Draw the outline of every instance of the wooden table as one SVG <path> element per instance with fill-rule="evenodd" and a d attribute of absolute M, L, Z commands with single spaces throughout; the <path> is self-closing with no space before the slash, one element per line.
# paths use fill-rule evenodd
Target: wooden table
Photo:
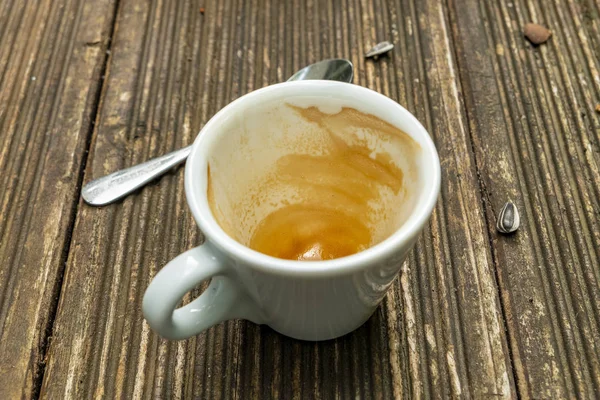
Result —
<path fill-rule="evenodd" d="M 0 12 L 0 398 L 239 398 L 497 398 L 600 398 L 600 113 L 593 111 L 600 99 L 600 3 L 596 0 L 339 0 L 321 1 L 227 0 L 218 1 L 150 0 L 2 0 Z M 140 312 L 142 295 L 151 278 L 169 259 L 203 241 L 185 202 L 181 169 L 118 204 L 97 209 L 84 205 L 79 196 L 82 183 L 190 143 L 204 123 L 224 105 L 249 91 L 284 80 L 303 65 L 331 57 L 349 57 L 357 68 L 354 83 L 374 89 L 398 101 L 416 115 L 432 134 L 440 152 L 443 174 L 442 193 L 429 225 L 378 311 L 363 327 L 341 339 L 318 343 L 299 342 L 244 321 L 226 322 L 188 341 L 166 342 L 150 331 Z M 501 206 L 512 198 L 522 215 L 522 227 L 514 236 L 500 236 L 494 222 Z M 529 21 L 543 23 L 554 32 L 549 42 L 536 48 L 523 39 L 522 26 Z M 393 41 L 394 51 L 376 61 L 362 58 L 367 49 L 381 40 Z"/>

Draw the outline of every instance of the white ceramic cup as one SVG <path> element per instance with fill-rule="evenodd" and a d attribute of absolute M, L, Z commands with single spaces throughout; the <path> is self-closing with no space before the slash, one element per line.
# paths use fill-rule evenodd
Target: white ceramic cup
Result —
<path fill-rule="evenodd" d="M 147 289 L 143 301 L 143 313 L 151 328 L 167 339 L 184 339 L 195 335 L 223 321 L 240 318 L 267 325 L 285 335 L 302 340 L 327 340 L 347 334 L 362 325 L 373 313 L 388 289 L 431 214 L 437 199 L 440 187 L 440 164 L 434 144 L 428 133 L 412 114 L 392 100 L 371 90 L 352 84 L 328 81 L 299 81 L 283 83 L 259 89 L 236 100 L 217 113 L 203 128 L 197 137 L 185 168 L 185 189 L 189 206 L 198 225 L 206 238 L 203 244 L 174 258 L 157 274 Z M 278 259 L 255 251 L 239 243 L 225 233 L 214 217 L 207 198 L 207 169 L 217 143 L 222 143 L 232 131 L 226 127 L 235 119 L 244 121 L 243 115 L 268 103 L 297 99 L 309 98 L 326 106 L 332 103 L 353 108 L 375 116 L 406 132 L 422 148 L 417 163 L 418 188 L 414 207 L 405 222 L 387 239 L 357 254 L 328 261 L 295 261 Z M 210 285 L 200 296 L 183 307 L 177 308 L 184 295 L 204 281 L 211 279 Z"/>

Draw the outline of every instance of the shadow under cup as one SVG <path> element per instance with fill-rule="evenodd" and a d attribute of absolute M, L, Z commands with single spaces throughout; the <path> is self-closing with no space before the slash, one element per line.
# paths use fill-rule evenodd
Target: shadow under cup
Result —
<path fill-rule="evenodd" d="M 371 113 L 361 98 L 299 94 L 272 98 L 245 107 L 221 122 L 217 129 L 221 132 L 211 143 L 208 159 L 206 194 L 212 214 L 222 229 L 240 244 L 273 257 L 295 260 L 327 260 L 351 255 L 367 249 L 387 239 L 403 225 L 413 212 L 422 194 L 424 181 L 419 177 L 422 149 L 418 142 L 398 127 Z"/>

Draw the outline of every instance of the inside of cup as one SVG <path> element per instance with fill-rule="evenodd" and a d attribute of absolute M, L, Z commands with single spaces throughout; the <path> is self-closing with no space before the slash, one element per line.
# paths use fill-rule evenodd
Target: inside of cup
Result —
<path fill-rule="evenodd" d="M 384 240 L 400 228 L 414 210 L 423 188 L 419 173 L 422 152 L 420 144 L 409 135 L 383 119 L 362 111 L 347 100 L 330 97 L 302 95 L 267 101 L 247 107 L 223 120 L 218 128 L 222 133 L 213 141 L 208 160 L 207 198 L 214 217 L 225 232 L 241 244 L 249 246 L 260 224 L 279 211 L 286 215 L 288 223 L 306 225 L 323 222 L 332 215 L 340 216 L 339 223 L 330 234 L 341 237 L 362 234 L 348 231 L 361 224 L 368 230 L 369 242 L 365 247 L 370 247 Z M 305 208 L 312 211 L 303 214 Z"/>

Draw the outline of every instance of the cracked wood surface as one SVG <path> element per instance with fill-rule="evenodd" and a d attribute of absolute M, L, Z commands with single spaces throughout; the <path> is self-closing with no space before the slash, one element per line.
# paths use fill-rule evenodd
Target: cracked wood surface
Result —
<path fill-rule="evenodd" d="M 513 1 L 435 0 L 306 0 L 303 4 L 270 0 L 194 1 L 190 0 L 17 2 L 0 0 L 0 201 L 0 397 L 89 398 L 486 398 L 594 398 L 600 396 L 600 115 L 593 111 L 600 99 L 600 4 L 594 0 Z M 345 337 L 321 343 L 298 342 L 246 321 L 228 321 L 184 342 L 168 342 L 157 337 L 142 319 L 141 300 L 148 282 L 169 259 L 203 241 L 185 204 L 182 170 L 176 171 L 117 204 L 101 208 L 87 207 L 78 198 L 81 183 L 188 144 L 211 116 L 230 101 L 253 90 L 283 80 L 306 64 L 330 57 L 349 57 L 356 67 L 355 83 L 388 95 L 414 113 L 435 139 L 442 165 L 442 192 L 433 216 L 380 308 L 365 325 Z M 496 212 L 511 198 L 522 213 L 521 229 L 514 236 L 501 236 L 495 232 Z M 553 30 L 550 42 L 536 48 L 523 39 L 521 27 L 532 20 Z M 383 39 L 394 42 L 395 50 L 375 61 L 363 59 L 364 52 Z"/>
<path fill-rule="evenodd" d="M 86 3 L 74 1 L 55 2 L 51 0 L 31 1 L 0 1 L 0 398 L 9 399 L 35 395 L 39 390 L 70 240 L 82 169 L 91 134 L 91 122 L 94 117 L 101 86 L 101 76 L 106 57 L 110 26 L 114 11 L 112 1 L 102 0 Z"/>

